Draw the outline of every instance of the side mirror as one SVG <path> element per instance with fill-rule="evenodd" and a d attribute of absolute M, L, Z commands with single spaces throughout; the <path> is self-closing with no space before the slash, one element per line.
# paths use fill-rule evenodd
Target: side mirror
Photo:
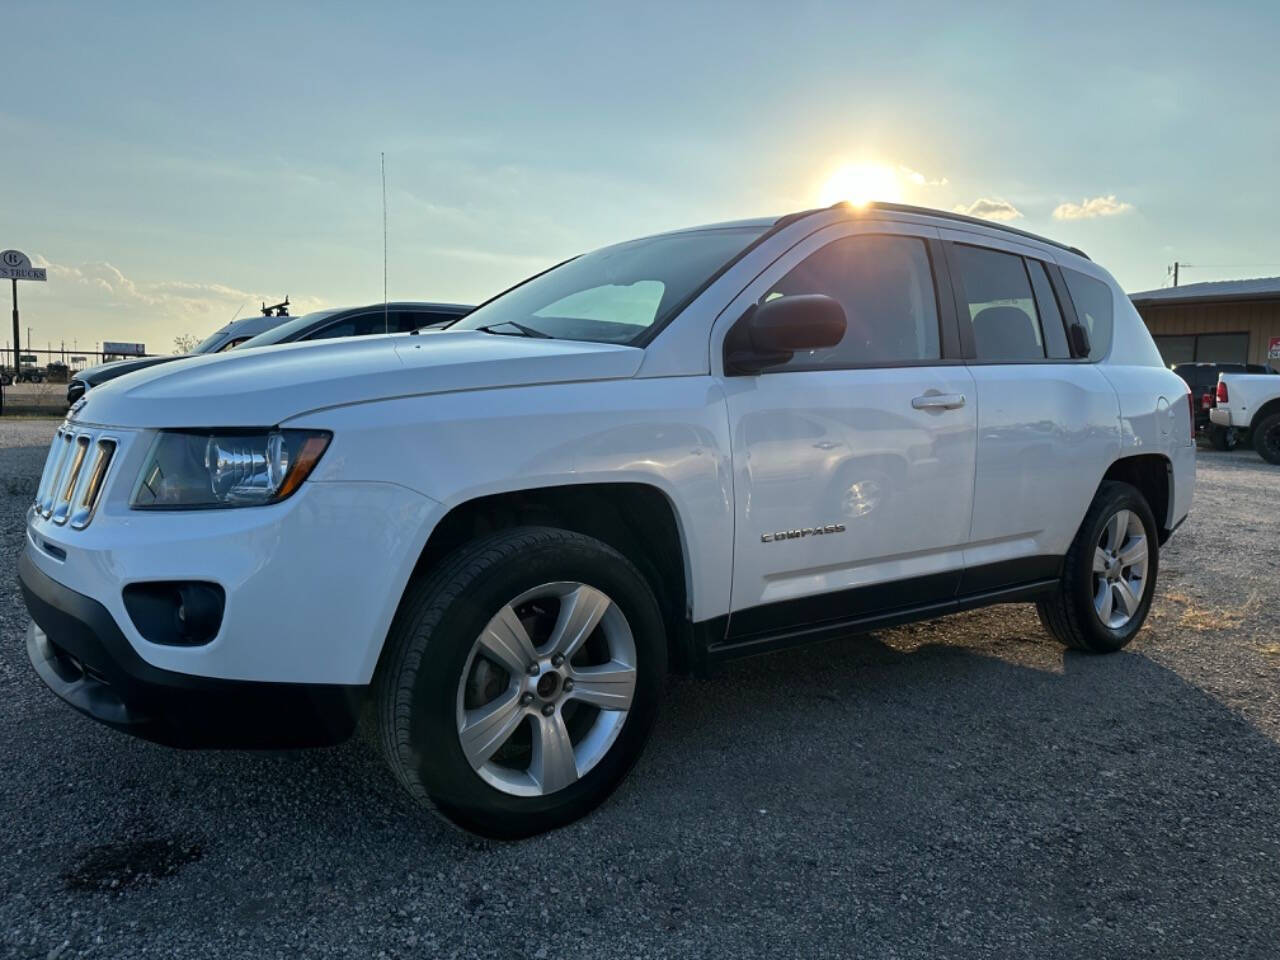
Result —
<path fill-rule="evenodd" d="M 1072 355 L 1077 358 L 1087 358 L 1092 350 L 1088 331 L 1084 324 L 1077 322 L 1072 324 L 1069 329 L 1069 338 Z"/>
<path fill-rule="evenodd" d="M 754 374 L 766 368 L 788 362 L 796 351 L 826 348 L 837 345 L 844 337 L 846 330 L 846 317 L 842 304 L 830 297 L 819 293 L 779 297 L 749 308 L 730 330 L 725 342 L 725 365 L 727 373 L 741 375 Z"/>

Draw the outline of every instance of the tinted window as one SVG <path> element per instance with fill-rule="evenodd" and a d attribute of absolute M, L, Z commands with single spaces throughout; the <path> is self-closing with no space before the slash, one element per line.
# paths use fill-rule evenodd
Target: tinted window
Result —
<path fill-rule="evenodd" d="M 344 318 L 326 326 L 317 331 L 302 338 L 308 341 L 322 339 L 379 334 L 386 332 L 388 328 L 392 331 L 396 331 L 396 318 L 394 314 L 384 315 L 383 311 L 366 313 Z"/>
<path fill-rule="evenodd" d="M 819 293 L 833 297 L 844 306 L 847 325 L 844 339 L 835 347 L 797 353 L 790 362 L 774 370 L 815 369 L 935 359 L 940 357 L 938 315 L 930 262 L 924 242 L 918 238 L 878 235 L 849 237 L 832 242 L 808 257 L 782 278 L 761 300 L 766 301 L 780 296 Z"/>
<path fill-rule="evenodd" d="M 453 323 L 465 315 L 465 311 L 461 310 L 454 312 L 444 312 L 417 310 L 405 310 L 400 314 L 401 320 L 399 329 L 409 331 L 431 326 L 436 326 Z"/>
<path fill-rule="evenodd" d="M 1040 261 L 1027 259 L 1026 263 L 1035 295 L 1048 356 L 1052 358 L 1070 358 L 1071 354 L 1067 340 L 1063 316 L 1055 293 L 1044 264 Z"/>
<path fill-rule="evenodd" d="M 1087 326 L 1091 348 L 1089 358 L 1095 361 L 1108 353 L 1112 342 L 1114 318 L 1114 299 L 1111 287 L 1104 282 L 1069 269 L 1064 268 L 1062 272 L 1079 320 Z"/>
<path fill-rule="evenodd" d="M 977 359 L 991 361 L 1041 360 L 1046 356 L 1029 276 L 1021 256 L 965 245 L 954 245 L 953 250 L 954 260 L 965 294 L 974 334 Z"/>

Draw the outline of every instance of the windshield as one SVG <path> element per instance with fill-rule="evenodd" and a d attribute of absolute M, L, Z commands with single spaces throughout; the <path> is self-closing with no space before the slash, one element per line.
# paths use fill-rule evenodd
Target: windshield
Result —
<path fill-rule="evenodd" d="M 485 330 L 496 333 L 627 344 L 635 341 L 651 327 L 662 322 L 717 271 L 765 231 L 765 227 L 725 227 L 686 232 L 633 241 L 585 254 L 535 277 L 487 303 L 452 325 L 451 330 Z"/>
<path fill-rule="evenodd" d="M 202 354 L 212 352 L 228 335 L 231 325 L 221 328 L 194 347 L 191 352 L 194 354 Z"/>

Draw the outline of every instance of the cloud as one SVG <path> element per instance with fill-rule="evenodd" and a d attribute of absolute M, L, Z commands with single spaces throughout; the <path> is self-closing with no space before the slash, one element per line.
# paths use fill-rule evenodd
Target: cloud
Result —
<path fill-rule="evenodd" d="M 151 350 L 167 350 L 173 337 L 187 333 L 202 338 L 236 316 L 252 315 L 261 301 L 276 302 L 278 295 L 244 290 L 223 283 L 181 280 L 135 281 L 110 262 L 100 261 L 75 265 L 54 263 L 37 254 L 31 260 L 49 271 L 48 287 L 39 291 L 43 302 L 31 315 L 39 317 L 44 335 L 91 340 L 115 337 L 128 340 L 146 339 Z M 301 315 L 324 305 L 319 299 L 309 297 L 292 300 L 291 313 Z"/>
<path fill-rule="evenodd" d="M 906 180 L 914 185 L 919 186 L 939 187 L 947 185 L 949 181 L 945 176 L 937 179 L 930 179 L 923 174 L 904 165 L 899 165 L 898 170 L 899 174 Z"/>
<path fill-rule="evenodd" d="M 1122 214 L 1134 209 L 1132 204 L 1119 201 L 1114 194 L 1083 199 L 1080 204 L 1067 202 L 1059 205 L 1052 212 L 1053 219 L 1064 220 L 1088 219 Z"/>
<path fill-rule="evenodd" d="M 1022 213 L 1012 204 L 1002 199 L 990 198 L 981 198 L 968 205 L 961 204 L 954 207 L 954 212 L 978 218 L 1001 221 L 1016 219 L 1022 217 Z"/>

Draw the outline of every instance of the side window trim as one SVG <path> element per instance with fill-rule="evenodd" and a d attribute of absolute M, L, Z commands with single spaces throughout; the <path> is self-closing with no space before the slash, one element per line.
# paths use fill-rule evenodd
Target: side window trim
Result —
<path fill-rule="evenodd" d="M 944 241 L 937 238 L 924 238 L 932 272 L 936 304 L 939 317 L 941 344 L 941 362 L 962 362 L 964 357 L 961 330 L 958 322 L 952 277 Z"/>
<path fill-rule="evenodd" d="M 960 355 L 966 362 L 973 362 L 976 358 L 976 343 L 969 311 L 967 298 L 960 279 L 953 255 L 954 241 L 944 239 L 939 241 L 943 249 L 951 292 L 952 309 L 958 332 Z"/>
<path fill-rule="evenodd" d="M 1068 331 L 1075 324 L 1080 321 L 1060 267 L 1057 263 L 1046 262 L 1045 265 L 1063 316 L 1063 322 Z M 1061 362 L 1089 363 L 1094 362 L 1087 356 L 1077 356 L 1073 355 L 1070 360 Z"/>
<path fill-rule="evenodd" d="M 1034 302 L 1039 316 L 1046 356 L 1050 361 L 1063 361 L 1072 359 L 1067 333 L 1068 329 L 1057 292 L 1053 288 L 1053 284 L 1044 261 L 1036 258 L 1024 257 L 1024 263 L 1030 276 Z M 1052 305 L 1042 301 L 1044 294 L 1052 299 Z M 1053 306 L 1053 311 L 1047 310 L 1047 306 Z M 1044 289 L 1047 282 L 1048 290 Z"/>

